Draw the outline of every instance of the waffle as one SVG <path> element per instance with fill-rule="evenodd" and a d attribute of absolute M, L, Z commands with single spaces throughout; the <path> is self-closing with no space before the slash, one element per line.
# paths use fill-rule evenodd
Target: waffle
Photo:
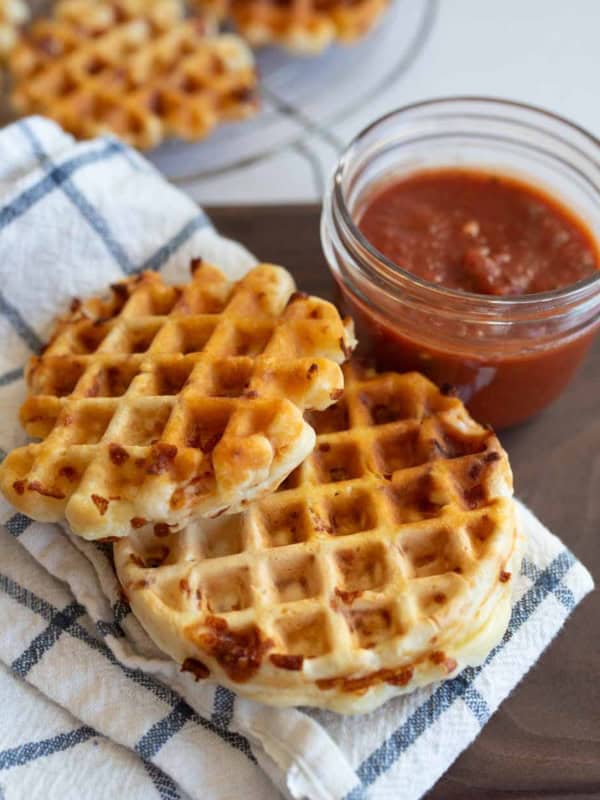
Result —
<path fill-rule="evenodd" d="M 19 28 L 26 22 L 29 17 L 29 10 L 27 4 L 22 0 L 0 0 L 0 58 L 5 58 L 17 41 Z"/>
<path fill-rule="evenodd" d="M 350 43 L 364 36 L 376 23 L 389 4 L 389 0 L 195 0 L 196 6 L 208 10 L 223 19 L 232 19 L 240 33 L 254 46 L 277 44 L 299 53 L 318 53 L 335 41 Z"/>
<path fill-rule="evenodd" d="M 160 532 L 182 526 L 192 517 L 232 512 L 277 486 L 313 448 L 315 433 L 301 415 L 305 408 L 326 408 L 343 393 L 343 378 L 340 366 L 354 345 L 351 322 L 343 323 L 332 304 L 295 292 L 293 280 L 283 268 L 262 264 L 232 285 L 216 267 L 194 261 L 192 281 L 186 286 L 166 286 L 158 274 L 149 272 L 113 286 L 110 298 L 74 302 L 72 309 L 58 324 L 44 355 L 32 358 L 26 372 L 30 393 L 21 410 L 21 422 L 29 434 L 42 440 L 12 451 L 0 466 L 0 488 L 16 508 L 38 521 L 67 520 L 73 532 L 89 539 L 124 536 L 149 522 Z"/>
<path fill-rule="evenodd" d="M 156 643 L 197 679 L 213 679 L 244 695 L 270 704 L 319 706 L 346 713 L 368 712 L 392 696 L 430 682 L 452 677 L 467 664 L 481 663 L 503 634 L 509 618 L 512 578 L 519 566 L 520 538 L 516 530 L 510 464 L 495 435 L 471 420 L 459 399 L 445 395 L 420 374 L 380 374 L 355 364 L 345 365 L 345 397 L 328 410 L 306 414 L 318 434 L 315 450 L 275 493 L 252 504 L 240 515 L 197 523 L 176 534 L 141 529 L 113 546 L 118 576 L 135 613 Z"/>
<path fill-rule="evenodd" d="M 257 109 L 256 91 L 257 79 L 251 51 L 239 37 L 232 35 L 213 35 L 213 25 L 207 18 L 184 19 L 182 3 L 171 0 L 64 0 L 56 7 L 54 18 L 37 20 L 10 55 L 9 66 L 13 82 L 12 105 L 19 114 L 40 113 L 53 119 L 79 139 L 113 132 L 128 143 L 141 149 L 153 148 L 170 136 L 190 141 L 204 138 L 219 122 L 246 118 Z"/>

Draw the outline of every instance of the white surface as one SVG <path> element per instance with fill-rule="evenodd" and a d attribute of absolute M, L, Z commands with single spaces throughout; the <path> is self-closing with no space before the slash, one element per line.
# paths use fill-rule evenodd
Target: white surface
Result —
<path fill-rule="evenodd" d="M 383 113 L 407 103 L 434 97 L 461 94 L 491 95 L 540 105 L 568 117 L 600 136 L 600 106 L 598 90 L 600 71 L 600 0 L 501 0 L 397 0 L 424 7 L 432 5 L 432 26 L 417 56 L 392 86 L 378 93 L 343 121 L 317 133 L 301 132 L 299 144 L 278 151 L 270 157 L 223 174 L 184 184 L 183 188 L 204 205 L 251 203 L 308 201 L 320 199 L 323 181 L 337 160 L 338 150 L 366 125 Z M 357 63 L 355 68 L 381 71 L 381 65 Z M 390 58 L 384 48 L 378 57 Z M 399 41 L 406 41 L 400 31 Z"/>

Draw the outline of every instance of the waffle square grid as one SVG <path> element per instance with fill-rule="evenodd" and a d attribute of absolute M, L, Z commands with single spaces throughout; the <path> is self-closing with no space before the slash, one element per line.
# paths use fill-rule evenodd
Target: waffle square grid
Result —
<path fill-rule="evenodd" d="M 424 673 L 431 680 L 445 677 L 457 669 L 456 643 L 509 603 L 512 563 L 518 550 L 512 502 L 512 479 L 508 462 L 494 434 L 471 421 L 459 400 L 442 395 L 428 380 L 416 374 L 379 376 L 356 365 L 345 366 L 345 397 L 327 410 L 305 414 L 318 435 L 315 449 L 274 494 L 259 500 L 238 517 L 205 522 L 173 535 L 141 532 L 114 548 L 119 576 L 137 614 L 160 646 L 193 671 L 197 661 L 218 680 L 267 702 L 306 703 L 346 710 L 363 694 L 411 689 Z"/>
<path fill-rule="evenodd" d="M 148 522 L 179 527 L 192 516 L 231 512 L 276 486 L 312 449 L 315 434 L 301 416 L 304 408 L 327 408 L 344 390 L 340 366 L 355 344 L 350 323 L 343 323 L 332 304 L 297 293 L 291 276 L 282 268 L 261 264 L 235 285 L 213 266 L 196 262 L 190 285 L 166 286 L 158 274 L 148 273 L 113 286 L 110 298 L 74 302 L 43 355 L 30 361 L 27 377 L 31 392 L 21 410 L 21 422 L 29 434 L 43 440 L 11 452 L 0 468 L 0 484 L 10 502 L 35 519 L 57 521 L 66 517 L 73 531 L 87 538 L 120 537 Z"/>

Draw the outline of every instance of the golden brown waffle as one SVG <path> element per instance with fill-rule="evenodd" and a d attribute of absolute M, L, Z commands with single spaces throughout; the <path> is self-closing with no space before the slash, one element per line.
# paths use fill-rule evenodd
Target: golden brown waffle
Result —
<path fill-rule="evenodd" d="M 54 18 L 36 21 L 12 53 L 9 64 L 13 80 L 12 103 L 18 113 L 41 113 L 53 119 L 78 138 L 87 138 L 106 133 L 116 134 L 127 142 L 142 149 L 155 147 L 168 137 L 196 140 L 205 137 L 221 121 L 245 118 L 255 112 L 257 78 L 251 51 L 239 37 L 232 35 L 214 36 L 212 25 L 206 18 L 184 19 L 182 3 L 174 0 L 64 0 L 57 6 Z"/>
<path fill-rule="evenodd" d="M 251 505 L 243 514 L 195 524 L 180 533 L 141 530 L 114 545 L 116 569 L 132 608 L 155 642 L 197 678 L 211 678 L 245 695 L 274 705 L 309 704 L 348 713 L 370 711 L 389 697 L 456 674 L 464 665 L 480 663 L 502 636 L 508 622 L 512 580 L 520 561 L 512 495 L 512 478 L 508 459 L 494 434 L 471 420 L 459 399 L 444 395 L 420 374 L 377 374 L 353 364 L 345 366 L 345 397 L 327 411 L 306 414 L 318 435 L 315 450 L 275 493 Z"/>
<path fill-rule="evenodd" d="M 214 13 L 221 19 L 232 19 L 241 34 L 254 46 L 277 44 L 299 53 L 317 53 L 336 41 L 350 43 L 364 36 L 377 22 L 391 0 L 195 0 L 196 6 Z"/>
<path fill-rule="evenodd" d="M 20 27 L 29 19 L 29 10 L 27 4 L 22 0 L 0 0 L 0 58 L 4 58 L 10 51 L 17 41 Z"/>
<path fill-rule="evenodd" d="M 43 440 L 12 451 L 0 467 L 0 488 L 19 510 L 40 521 L 67 520 L 74 532 L 88 539 L 124 536 L 149 522 L 160 532 L 184 524 L 190 517 L 232 512 L 275 487 L 304 459 L 314 445 L 315 433 L 301 415 L 304 408 L 326 408 L 343 393 L 343 378 L 340 366 L 354 345 L 351 323 L 343 323 L 333 305 L 296 292 L 292 278 L 283 268 L 262 264 L 232 285 L 217 268 L 195 261 L 191 284 L 167 287 L 157 273 L 147 273 L 113 286 L 110 298 L 75 302 L 70 313 L 59 324 L 43 356 L 31 360 L 26 374 L 31 393 L 21 409 L 21 421 L 29 435 Z"/>
<path fill-rule="evenodd" d="M 167 30 L 174 24 L 181 21 L 185 15 L 184 0 L 57 0 L 53 5 L 53 15 L 56 19 L 70 22 L 88 33 L 102 34 L 110 27 L 116 24 L 142 19 L 149 20 L 158 30 Z"/>

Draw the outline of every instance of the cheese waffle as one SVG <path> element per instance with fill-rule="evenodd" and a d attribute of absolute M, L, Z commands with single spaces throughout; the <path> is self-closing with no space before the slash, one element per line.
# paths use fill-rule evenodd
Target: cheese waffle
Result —
<path fill-rule="evenodd" d="M 343 323 L 333 305 L 296 292 L 292 277 L 281 267 L 261 264 L 233 285 L 217 268 L 195 261 L 192 282 L 183 286 L 166 286 L 158 274 L 149 272 L 113 286 L 110 298 L 75 302 L 70 313 L 60 320 L 44 354 L 31 360 L 26 374 L 31 393 L 21 409 L 21 421 L 29 435 L 43 440 L 12 451 L 0 467 L 0 488 L 19 510 L 40 521 L 67 520 L 75 533 L 89 539 L 124 536 L 150 521 L 160 531 L 184 524 L 190 517 L 232 512 L 275 487 L 304 459 L 314 445 L 315 433 L 301 415 L 304 408 L 326 409 L 344 390 L 340 366 L 354 345 L 351 322 Z"/>
<path fill-rule="evenodd" d="M 328 410 L 306 414 L 318 434 L 315 450 L 275 493 L 252 504 L 241 515 L 196 523 L 180 533 L 142 529 L 113 546 L 118 576 L 136 615 L 158 645 L 198 679 L 213 679 L 244 695 L 270 704 L 319 706 L 346 713 L 368 712 L 392 696 L 430 682 L 455 676 L 467 664 L 480 663 L 503 635 L 509 618 L 512 578 L 519 568 L 520 538 L 516 532 L 510 464 L 495 435 L 472 420 L 459 400 L 445 395 L 420 374 L 380 374 L 353 364 L 345 366 L 345 396 Z"/>
<path fill-rule="evenodd" d="M 168 137 L 195 140 L 205 137 L 220 121 L 246 118 L 255 112 L 257 78 L 251 51 L 239 37 L 232 35 L 213 35 L 213 25 L 207 18 L 183 19 L 183 6 L 175 0 L 65 0 L 57 6 L 54 18 L 37 20 L 11 54 L 9 65 L 13 81 L 12 104 L 20 114 L 41 113 L 53 119 L 79 139 L 112 132 L 141 150 L 155 147 Z"/>
<path fill-rule="evenodd" d="M 376 23 L 389 4 L 389 0 L 195 0 L 196 6 L 208 10 L 223 19 L 232 19 L 241 34 L 254 46 L 277 44 L 299 53 L 318 53 L 335 41 L 350 43 L 366 34 Z"/>
<path fill-rule="evenodd" d="M 0 58 L 5 57 L 10 51 L 17 41 L 19 28 L 26 22 L 29 17 L 29 10 L 27 4 L 22 0 L 0 0 Z"/>

